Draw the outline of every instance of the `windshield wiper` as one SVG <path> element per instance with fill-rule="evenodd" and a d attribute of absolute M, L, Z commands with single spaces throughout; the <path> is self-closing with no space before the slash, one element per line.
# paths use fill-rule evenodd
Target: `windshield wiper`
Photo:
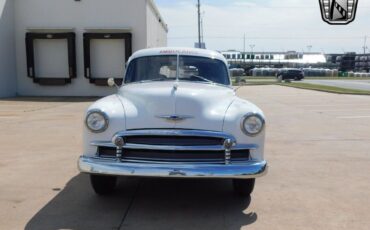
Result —
<path fill-rule="evenodd" d="M 169 79 L 165 78 L 155 78 L 157 79 L 143 80 L 139 82 L 142 83 L 149 82 L 158 81 L 165 81 Z"/>
<path fill-rule="evenodd" d="M 193 78 L 191 77 L 197 78 L 203 81 L 211 83 L 215 83 L 214 82 L 204 77 L 197 75 L 190 75 L 190 78 Z"/>

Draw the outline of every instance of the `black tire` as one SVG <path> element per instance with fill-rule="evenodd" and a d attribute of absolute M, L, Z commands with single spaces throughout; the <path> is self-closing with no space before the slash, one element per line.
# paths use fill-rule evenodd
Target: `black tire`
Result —
<path fill-rule="evenodd" d="M 233 183 L 234 192 L 240 196 L 246 197 L 251 195 L 254 189 L 255 183 L 255 179 L 235 179 L 234 178 Z"/>
<path fill-rule="evenodd" d="M 90 175 L 90 181 L 93 188 L 96 193 L 97 194 L 102 196 L 111 194 L 114 190 L 116 186 L 117 181 L 117 177 L 113 176 L 108 176 L 94 175 Z"/>

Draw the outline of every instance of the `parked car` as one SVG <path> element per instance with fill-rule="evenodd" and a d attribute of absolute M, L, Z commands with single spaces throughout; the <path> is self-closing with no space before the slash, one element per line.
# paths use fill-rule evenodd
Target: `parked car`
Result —
<path fill-rule="evenodd" d="M 234 77 L 239 76 L 239 77 L 241 76 L 245 76 L 245 70 L 242 68 L 231 68 L 230 70 L 230 74 Z"/>
<path fill-rule="evenodd" d="M 241 195 L 248 196 L 252 193 L 256 178 L 264 175 L 267 171 L 267 163 L 264 159 L 265 119 L 263 112 L 256 106 L 250 102 L 237 97 L 235 91 L 232 87 L 226 60 L 220 53 L 206 50 L 185 48 L 157 48 L 138 51 L 129 59 L 123 85 L 119 87 L 117 94 L 106 97 L 91 105 L 86 114 L 84 133 L 84 154 L 80 157 L 78 165 L 81 172 L 90 174 L 92 187 L 98 195 L 107 195 L 113 191 L 118 177 L 125 176 L 179 178 L 214 178 L 233 179 L 234 190 Z M 108 85 L 115 86 L 114 80 L 109 78 Z"/>
<path fill-rule="evenodd" d="M 279 81 L 290 80 L 294 80 L 299 81 L 303 79 L 304 79 L 304 71 L 300 69 L 292 68 L 287 68 L 285 69 L 281 69 L 277 72 L 276 76 Z"/>

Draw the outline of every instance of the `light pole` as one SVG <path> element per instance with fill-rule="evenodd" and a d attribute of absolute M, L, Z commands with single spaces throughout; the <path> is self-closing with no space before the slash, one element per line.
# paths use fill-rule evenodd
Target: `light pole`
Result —
<path fill-rule="evenodd" d="M 246 58 L 246 35 L 244 32 L 243 45 L 243 56 L 242 54 L 243 59 L 243 63 L 245 64 Z"/>
<path fill-rule="evenodd" d="M 251 55 L 252 63 L 253 65 L 254 57 L 254 49 L 255 45 L 254 44 L 250 44 L 252 45 L 249 45 L 251 49 Z"/>
<path fill-rule="evenodd" d="M 308 53 L 309 55 L 313 46 L 312 45 L 308 45 L 307 47 L 308 51 Z M 308 59 L 306 64 L 307 66 L 308 63 Z M 303 53 L 303 55 L 304 55 L 304 54 Z"/>
<path fill-rule="evenodd" d="M 312 45 L 308 45 L 307 48 L 308 49 L 308 53 L 310 53 L 313 46 Z"/>
<path fill-rule="evenodd" d="M 201 48 L 201 9 L 200 0 L 198 0 L 197 9 L 198 7 L 198 38 L 199 48 Z"/>
<path fill-rule="evenodd" d="M 201 14 L 201 18 L 200 22 L 201 26 L 201 43 L 204 43 L 204 22 L 205 12 L 204 10 Z"/>
<path fill-rule="evenodd" d="M 367 36 L 365 36 L 364 40 L 364 44 L 363 49 L 365 55 L 366 53 L 367 48 L 368 50 L 367 43 Z"/>

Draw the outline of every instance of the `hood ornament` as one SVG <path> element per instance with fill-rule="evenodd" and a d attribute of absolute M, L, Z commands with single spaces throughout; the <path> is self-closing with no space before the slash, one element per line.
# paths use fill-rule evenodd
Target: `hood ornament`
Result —
<path fill-rule="evenodd" d="M 163 119 L 174 122 L 182 121 L 187 119 L 191 119 L 195 118 L 193 116 L 185 115 L 161 115 L 159 116 L 155 116 L 158 118 Z"/>
<path fill-rule="evenodd" d="M 173 90 L 176 91 L 178 90 L 178 86 L 179 88 L 177 81 L 173 86 Z"/>

